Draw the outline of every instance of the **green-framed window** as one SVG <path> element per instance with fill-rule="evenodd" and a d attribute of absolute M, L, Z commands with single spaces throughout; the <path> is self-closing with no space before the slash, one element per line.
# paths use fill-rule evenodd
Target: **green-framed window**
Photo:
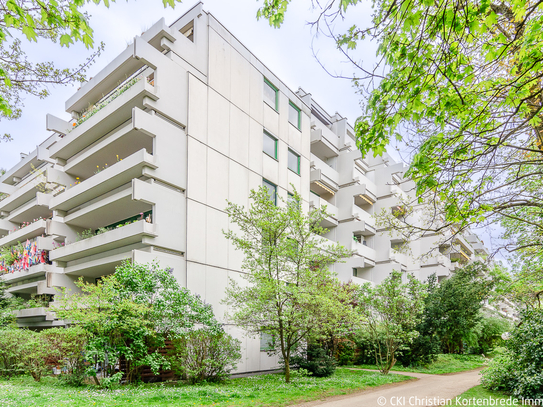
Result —
<path fill-rule="evenodd" d="M 275 159 L 279 158 L 278 157 L 277 151 L 278 143 L 277 139 L 267 132 L 265 130 L 263 133 L 263 152 Z"/>
<path fill-rule="evenodd" d="M 289 169 L 297 174 L 300 174 L 300 155 L 296 153 L 292 150 L 288 148 L 288 167 Z"/>
<path fill-rule="evenodd" d="M 264 101 L 277 111 L 278 109 L 279 95 L 278 88 L 271 83 L 268 79 L 264 78 Z"/>
<path fill-rule="evenodd" d="M 299 129 L 301 129 L 301 109 L 296 106 L 292 101 L 289 101 L 289 114 L 288 119 L 289 117 L 289 122 Z"/>
<path fill-rule="evenodd" d="M 263 179 L 263 183 L 262 184 L 268 191 L 270 199 L 274 202 L 275 205 L 277 205 L 277 186 L 271 182 L 265 179 Z"/>

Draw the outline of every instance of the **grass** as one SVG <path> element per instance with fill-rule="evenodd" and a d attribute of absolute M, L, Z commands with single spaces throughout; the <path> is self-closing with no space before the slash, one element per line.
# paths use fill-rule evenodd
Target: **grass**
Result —
<path fill-rule="evenodd" d="M 396 371 L 422 373 L 433 374 L 445 374 L 466 371 L 476 369 L 482 367 L 486 364 L 486 359 L 482 356 L 476 355 L 439 354 L 436 361 L 426 366 L 414 367 L 404 367 L 398 364 L 395 365 L 392 370 Z M 356 367 L 367 369 L 377 369 L 377 365 L 357 365 Z"/>
<path fill-rule="evenodd" d="M 371 387 L 408 380 L 408 376 L 394 375 L 381 375 L 377 373 L 344 369 L 338 369 L 331 378 L 295 377 L 289 385 L 285 384 L 283 376 L 276 374 L 235 379 L 230 380 L 222 384 L 212 384 L 190 385 L 182 384 L 169 386 L 164 384 L 122 386 L 112 390 L 100 390 L 90 386 L 78 388 L 63 386 L 55 377 L 44 377 L 41 383 L 36 383 L 29 377 L 21 377 L 8 380 L 0 380 L 0 406 L 133 406 L 188 406 L 203 405 L 224 406 L 284 406 L 301 402 L 315 400 L 324 397 L 351 393 Z"/>
<path fill-rule="evenodd" d="M 480 385 L 472 388 L 462 394 L 454 399 L 452 399 L 452 403 L 446 405 L 451 406 L 464 406 L 469 405 L 473 406 L 480 405 L 493 405 L 497 406 L 502 405 L 520 405 L 520 402 L 511 397 L 498 392 L 490 391 L 485 389 Z M 477 402 L 477 400 L 487 400 L 487 403 L 481 402 Z"/>

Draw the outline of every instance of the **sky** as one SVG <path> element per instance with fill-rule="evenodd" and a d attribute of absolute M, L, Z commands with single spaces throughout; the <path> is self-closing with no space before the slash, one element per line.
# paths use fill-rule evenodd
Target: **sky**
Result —
<path fill-rule="evenodd" d="M 352 123 L 361 115 L 360 98 L 349 80 L 335 78 L 326 73 L 315 57 L 314 52 L 330 72 L 350 76 L 355 72 L 351 64 L 345 62 L 332 41 L 324 35 L 315 36 L 315 29 L 307 23 L 318 15 L 311 7 L 311 0 L 301 0 L 291 3 L 287 12 L 285 22 L 280 29 L 273 29 L 265 19 L 257 20 L 256 14 L 263 1 L 253 0 L 206 0 L 203 9 L 213 15 L 243 44 L 288 86 L 294 91 L 301 87 L 312 95 L 314 99 L 331 114 L 338 112 Z M 174 9 L 164 8 L 161 0 L 130 0 L 126 2 L 121 0 L 107 8 L 103 5 L 88 4 L 85 8 L 91 16 L 90 24 L 94 31 L 95 43 L 105 42 L 105 50 L 88 72 L 88 77 L 92 77 L 125 49 L 135 36 L 140 34 L 162 18 L 169 25 L 191 8 L 197 1 L 178 3 Z M 20 160 L 19 152 L 28 153 L 51 134 L 45 127 L 45 119 L 47 112 L 67 120 L 71 117 L 64 111 L 64 103 L 77 89 L 78 85 L 49 87 L 51 96 L 43 100 L 30 96 L 26 97 L 22 117 L 15 121 L 0 121 L 0 134 L 9 133 L 13 138 L 12 142 L 0 144 L 0 168 L 10 168 Z M 60 66 L 75 67 L 91 53 L 81 44 L 73 45 L 68 49 L 44 40 L 36 44 L 23 41 L 29 57 L 33 61 L 54 61 Z M 369 21 L 370 11 L 364 4 L 349 11 L 348 16 L 359 23 Z M 360 56 L 372 63 L 375 53 L 375 45 L 367 44 L 357 50 Z M 336 28 L 346 27 L 351 22 L 336 20 Z"/>

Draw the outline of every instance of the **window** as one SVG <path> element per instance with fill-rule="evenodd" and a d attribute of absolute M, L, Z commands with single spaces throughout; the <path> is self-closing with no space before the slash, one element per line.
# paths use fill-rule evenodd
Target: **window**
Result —
<path fill-rule="evenodd" d="M 271 82 L 264 78 L 264 101 L 277 111 L 278 109 L 278 88 L 274 86 Z"/>
<path fill-rule="evenodd" d="M 274 203 L 275 204 L 277 204 L 277 186 L 274 184 L 270 182 L 265 179 L 263 179 L 263 184 L 262 184 L 268 191 L 270 198 Z"/>
<path fill-rule="evenodd" d="M 263 152 L 275 159 L 277 159 L 277 139 L 275 138 L 265 131 L 264 130 L 263 137 Z"/>
<path fill-rule="evenodd" d="M 288 153 L 288 168 L 293 171 L 297 174 L 300 174 L 300 156 L 291 150 L 289 148 Z"/>
<path fill-rule="evenodd" d="M 292 103 L 294 102 L 289 101 L 289 122 L 299 129 L 301 129 L 301 111 L 297 106 Z"/>
<path fill-rule="evenodd" d="M 353 274 L 353 276 L 358 277 L 358 272 L 357 268 L 353 268 L 352 270 Z"/>

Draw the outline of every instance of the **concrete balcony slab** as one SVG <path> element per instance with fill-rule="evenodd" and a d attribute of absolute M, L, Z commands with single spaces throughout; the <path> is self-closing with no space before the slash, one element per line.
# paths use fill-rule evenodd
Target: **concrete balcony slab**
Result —
<path fill-rule="evenodd" d="M 97 197 L 123 185 L 129 183 L 132 179 L 141 177 L 143 173 L 144 168 L 156 168 L 154 157 L 142 149 L 123 160 L 108 168 L 100 172 L 92 177 L 54 197 L 50 203 L 50 209 L 68 211 L 77 207 Z"/>
<path fill-rule="evenodd" d="M 58 158 L 67 160 L 119 126 L 131 119 L 133 107 L 144 108 L 144 101 L 146 97 L 152 100 L 158 100 L 157 89 L 142 78 L 128 89 L 84 122 L 75 128 L 63 138 L 49 148 L 49 154 L 51 158 Z"/>
<path fill-rule="evenodd" d="M 15 231 L 0 239 L 0 246 L 10 246 L 15 244 L 19 242 L 24 243 L 27 239 L 31 239 L 42 235 L 46 233 L 47 227 L 47 221 L 42 219 L 35 222 L 29 225 Z"/>
<path fill-rule="evenodd" d="M 101 253 L 107 250 L 111 250 L 143 242 L 146 237 L 157 237 L 156 226 L 143 220 L 88 238 L 84 240 L 73 243 L 57 249 L 50 252 L 50 260 L 56 261 L 67 262 L 81 258 Z"/>

